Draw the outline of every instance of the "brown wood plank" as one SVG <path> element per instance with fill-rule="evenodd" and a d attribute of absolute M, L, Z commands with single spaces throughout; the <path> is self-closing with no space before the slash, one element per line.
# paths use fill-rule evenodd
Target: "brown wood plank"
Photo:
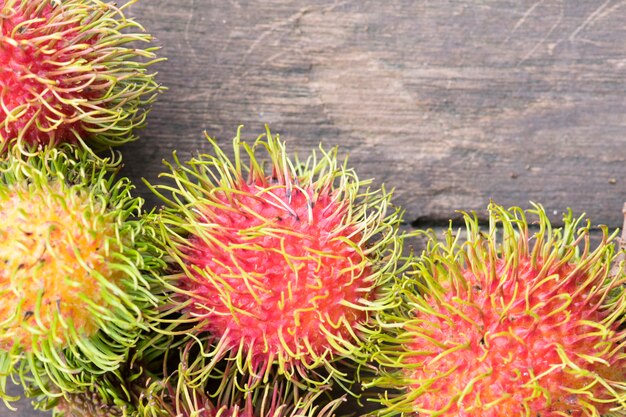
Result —
<path fill-rule="evenodd" d="M 626 4 L 617 0 L 587 2 L 490 0 L 477 1 L 268 1 L 152 0 L 136 3 L 130 12 L 157 37 L 169 61 L 159 65 L 160 81 L 169 88 L 152 113 L 141 141 L 125 148 L 128 175 L 155 180 L 161 159 L 177 148 L 183 155 L 207 148 L 202 136 L 203 129 L 228 144 L 239 124 L 244 124 L 247 138 L 257 137 L 266 122 L 289 143 L 290 150 L 307 153 L 322 140 L 327 146 L 340 145 L 363 178 L 372 177 L 396 189 L 396 203 L 406 207 L 408 221 L 424 225 L 446 221 L 457 210 L 483 210 L 491 198 L 505 205 L 527 205 L 530 200 L 543 203 L 556 220 L 567 207 L 586 213 L 597 223 L 619 226 L 626 185 Z M 141 195 L 149 195 L 141 185 Z"/>

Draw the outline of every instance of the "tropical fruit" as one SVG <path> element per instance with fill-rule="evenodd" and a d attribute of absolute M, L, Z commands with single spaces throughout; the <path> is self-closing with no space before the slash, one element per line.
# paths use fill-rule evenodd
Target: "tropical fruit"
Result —
<path fill-rule="evenodd" d="M 540 205 L 526 212 L 518 208 L 507 210 L 493 203 L 489 208 L 489 227 L 482 231 L 475 216 L 465 215 L 466 230 L 458 233 L 450 229 L 442 242 L 431 232 L 427 251 L 412 261 L 412 271 L 397 285 L 398 307 L 381 313 L 378 319 L 383 331 L 374 335 L 378 351 L 374 358 L 385 370 L 367 385 L 388 389 L 382 397 L 380 415 L 459 416 L 626 416 L 626 331 L 624 326 L 626 307 L 624 264 L 614 265 L 616 251 L 606 227 L 600 227 L 601 241 L 595 248 L 591 243 L 591 224 L 566 213 L 562 228 L 553 228 Z M 527 216 L 533 216 L 538 223 L 529 224 Z"/>

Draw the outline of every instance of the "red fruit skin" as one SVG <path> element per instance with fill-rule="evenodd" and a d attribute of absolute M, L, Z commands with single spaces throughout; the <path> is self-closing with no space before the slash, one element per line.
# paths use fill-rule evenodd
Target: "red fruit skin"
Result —
<path fill-rule="evenodd" d="M 495 262 L 496 276 L 509 276 L 505 281 L 491 280 L 465 269 L 462 273 L 468 288 L 452 287 L 449 282 L 442 283 L 446 295 L 440 301 L 428 300 L 436 314 L 416 315 L 416 319 L 424 319 L 419 331 L 428 337 L 416 337 L 408 349 L 419 354 L 409 356 L 408 363 L 414 366 L 405 375 L 413 381 L 408 390 L 422 389 L 426 380 L 433 383 L 413 402 L 418 409 L 442 410 L 449 406 L 441 416 L 470 417 L 530 416 L 553 417 L 567 415 L 586 416 L 579 397 L 570 392 L 594 383 L 593 372 L 613 381 L 625 381 L 626 356 L 618 351 L 607 355 L 608 350 L 615 349 L 615 336 L 620 331 L 617 324 L 612 326 L 612 335 L 604 336 L 588 323 L 602 323 L 609 313 L 597 307 L 602 303 L 603 293 L 576 290 L 589 278 L 585 272 L 575 271 L 575 265 L 564 264 L 551 267 L 541 276 L 542 263 L 532 266 L 529 258 L 522 258 L 515 273 L 502 259 Z M 563 351 L 574 365 L 591 373 L 588 377 L 573 374 L 554 366 L 563 363 L 558 350 Z M 609 401 L 612 397 L 600 383 L 589 389 L 596 399 Z M 605 414 L 615 405 L 593 401 L 600 414 Z M 550 401 L 534 388 L 533 377 L 538 377 L 538 384 L 549 392 Z M 467 387 L 471 387 L 460 403 L 451 399 Z M 486 404 L 497 401 L 495 406 L 485 409 L 471 407 L 478 403 Z M 607 362 L 591 363 L 582 356 L 602 358 Z M 455 351 L 444 352 L 453 347 L 461 347 Z"/>
<path fill-rule="evenodd" d="M 76 47 L 69 48 L 80 37 L 85 38 L 78 43 L 80 49 L 86 49 L 98 41 L 98 36 L 86 37 L 80 34 L 80 26 L 73 22 L 60 22 L 53 26 L 48 21 L 54 13 L 50 4 L 43 6 L 39 13 L 26 15 L 18 13 L 13 14 L 0 20 L 0 95 L 2 102 L 0 109 L 0 124 L 5 123 L 0 132 L 5 141 L 17 138 L 21 132 L 23 141 L 29 145 L 66 142 L 77 143 L 76 134 L 82 135 L 84 130 L 79 118 L 80 113 L 90 111 L 89 105 L 66 104 L 71 103 L 95 101 L 106 92 L 101 86 L 91 85 L 87 82 L 90 76 L 69 73 L 57 64 L 61 62 L 66 66 L 70 66 L 77 61 Z M 34 35 L 40 37 L 44 32 L 51 35 L 49 39 L 44 41 L 33 39 Z M 14 110 L 25 106 L 25 111 L 20 111 L 12 121 L 10 114 Z M 28 31 L 22 30 L 25 21 L 30 21 Z M 7 0 L 0 0 L 0 9 L 5 7 Z"/>
<path fill-rule="evenodd" d="M 328 333 L 342 340 L 353 340 L 348 329 L 366 320 L 366 313 L 341 303 L 360 304 L 360 299 L 367 298 L 372 285 L 367 279 L 368 273 L 363 252 L 359 247 L 360 235 L 353 226 L 343 224 L 348 207 L 329 193 L 322 193 L 314 198 L 312 189 L 295 188 L 291 191 L 282 185 L 267 187 L 262 180 L 252 184 L 240 183 L 239 189 L 228 193 L 217 191 L 212 194 L 214 204 L 199 208 L 199 220 L 216 240 L 212 243 L 192 235 L 185 257 L 187 268 L 194 273 L 181 279 L 181 287 L 193 294 L 194 302 L 190 309 L 193 315 L 206 318 L 206 329 L 219 339 L 227 335 L 229 347 L 236 348 L 243 344 L 245 352 L 251 355 L 253 369 L 263 368 L 280 356 L 299 361 L 307 363 L 329 353 Z"/>

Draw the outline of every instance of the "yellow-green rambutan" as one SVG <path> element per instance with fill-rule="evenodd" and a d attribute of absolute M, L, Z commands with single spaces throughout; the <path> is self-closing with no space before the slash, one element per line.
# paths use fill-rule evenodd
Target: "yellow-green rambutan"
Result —
<path fill-rule="evenodd" d="M 246 379 L 242 384 L 247 389 L 267 380 L 274 371 L 296 384 L 310 388 L 318 384 L 324 385 L 328 378 L 347 382 L 350 378 L 336 365 L 340 362 L 362 363 L 366 360 L 362 327 L 367 326 L 372 314 L 387 303 L 387 295 L 379 289 L 393 277 L 400 250 L 397 230 L 400 214 L 390 203 L 390 194 L 383 189 L 370 189 L 367 181 L 360 181 L 353 170 L 338 162 L 336 148 L 329 152 L 322 150 L 320 158 L 314 152 L 305 162 L 288 158 L 284 143 L 268 131 L 251 145 L 240 140 L 239 132 L 234 141 L 232 160 L 210 139 L 215 155 L 202 154 L 183 164 L 177 158 L 169 173 L 164 174 L 174 185 L 157 185 L 154 189 L 167 205 L 154 219 L 160 225 L 162 243 L 169 256 L 171 272 L 165 279 L 163 321 L 171 320 L 170 333 L 183 333 L 188 340 L 200 342 L 200 355 L 206 362 L 194 367 L 197 374 L 193 381 L 203 381 L 220 359 L 230 361 L 228 369 Z M 260 154 L 269 158 L 261 163 Z"/>
<path fill-rule="evenodd" d="M 117 145 L 136 139 L 131 130 L 144 125 L 147 108 L 160 88 L 147 68 L 157 60 L 154 47 L 142 48 L 140 43 L 150 42 L 151 38 L 138 23 L 124 15 L 123 9 L 135 1 L 131 1 L 121 7 L 98 0 L 0 0 L 0 151 L 14 145 L 30 149 L 37 145 L 85 142 L 96 148 Z"/>
<path fill-rule="evenodd" d="M 591 242 L 591 224 L 566 213 L 562 228 L 553 228 L 541 206 L 526 211 L 516 208 L 508 210 L 492 203 L 489 208 L 489 227 L 482 231 L 475 216 L 465 215 L 466 233 L 448 230 L 442 242 L 430 232 L 428 246 L 422 256 L 412 261 L 406 279 L 399 281 L 396 290 L 401 301 L 394 310 L 381 312 L 378 319 L 385 331 L 375 335 L 378 351 L 374 358 L 384 369 L 369 385 L 389 390 L 380 400 L 384 407 L 379 415 L 512 417 L 601 416 L 626 416 L 626 410 L 626 278 L 623 262 L 614 266 L 616 255 L 613 240 L 606 227 L 600 227 L 601 242 L 594 248 Z M 535 232 L 526 218 L 529 214 L 537 219 Z"/>
<path fill-rule="evenodd" d="M 53 396 L 90 387 L 97 375 L 115 371 L 135 346 L 139 331 L 147 328 L 146 318 L 155 307 L 156 299 L 151 293 L 155 272 L 161 265 L 158 250 L 148 242 L 153 232 L 139 216 L 143 200 L 131 196 L 132 184 L 126 179 L 117 180 L 112 172 L 120 165 L 111 158 L 97 159 L 87 152 L 65 145 L 57 149 L 46 149 L 29 156 L 12 155 L 0 162 L 0 309 L 0 394 L 5 398 L 7 378 L 12 378 L 26 387 Z"/>

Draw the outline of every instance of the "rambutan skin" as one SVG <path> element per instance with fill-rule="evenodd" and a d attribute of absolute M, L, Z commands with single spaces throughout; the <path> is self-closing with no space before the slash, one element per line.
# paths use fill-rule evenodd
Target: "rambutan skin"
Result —
<path fill-rule="evenodd" d="M 412 272 L 397 284 L 398 297 L 403 300 L 395 310 L 382 312 L 379 318 L 385 331 L 375 336 L 379 348 L 374 358 L 383 368 L 379 376 L 366 385 L 398 390 L 383 397 L 380 415 L 461 416 L 518 416 L 533 417 L 626 415 L 626 331 L 624 327 L 626 305 L 624 265 L 612 268 L 615 257 L 614 246 L 606 228 L 602 228 L 602 241 L 595 249 L 591 248 L 588 222 L 584 225 L 570 213 L 565 215 L 563 228 L 553 230 L 543 209 L 537 205 L 534 210 L 505 209 L 492 203 L 490 207 L 489 230 L 482 233 L 475 217 L 466 214 L 467 241 L 463 241 L 462 234 L 449 230 L 441 242 L 431 231 L 428 247 L 422 256 L 410 261 Z M 527 213 L 538 217 L 539 230 L 530 237 Z"/>
<path fill-rule="evenodd" d="M 91 393 L 72 394 L 68 394 L 59 401 L 53 411 L 53 417 L 127 417 L 133 414 L 128 414 L 126 410 L 114 405 L 103 403 L 97 392 L 89 392 Z"/>
<path fill-rule="evenodd" d="M 78 148 L 66 144 L 28 156 L 15 153 L 0 161 L 0 237 L 3 243 L 0 249 L 0 374 L 0 396 L 7 400 L 5 387 L 8 377 L 53 396 L 90 387 L 98 375 L 116 370 L 135 346 L 141 330 L 148 328 L 146 321 L 155 314 L 156 298 L 150 293 L 157 281 L 154 277 L 163 265 L 158 249 L 150 243 L 155 231 L 139 218 L 142 201 L 131 195 L 132 186 L 128 180 L 114 178 L 120 162 L 110 158 L 98 158 Z"/>
<path fill-rule="evenodd" d="M 33 349 L 33 323 L 47 331 L 52 328 L 58 311 L 64 316 L 71 317 L 75 328 L 87 337 L 97 332 L 97 324 L 88 308 L 91 302 L 98 304 L 105 303 L 100 292 L 100 283 L 92 277 L 92 269 L 101 273 L 117 286 L 123 276 L 122 271 L 110 270 L 111 254 L 110 250 L 117 251 L 119 247 L 107 247 L 107 241 L 114 239 L 115 227 L 105 216 L 99 216 L 93 211 L 101 208 L 94 207 L 89 194 L 80 189 L 70 194 L 59 181 L 52 180 L 47 188 L 36 189 L 18 184 L 14 187 L 8 187 L 2 201 L 3 208 L 0 212 L 0 241 L 4 242 L 0 250 L 0 259 L 4 262 L 0 272 L 1 293 L 4 301 L 0 307 L 0 317 L 6 318 L 14 314 L 16 307 L 22 311 L 25 323 L 8 329 L 0 338 L 0 348 L 9 350 L 16 344 L 29 351 Z M 76 290 L 92 296 L 87 301 L 75 296 Z M 59 344 L 67 343 L 67 335 L 58 334 L 56 338 Z"/>
<path fill-rule="evenodd" d="M 141 417 L 146 410 L 154 411 L 146 416 L 157 417 L 161 415 L 162 408 L 156 405 L 157 401 L 153 397 L 155 381 L 160 381 L 161 376 L 154 374 L 145 367 L 147 358 L 140 355 L 134 355 L 124 363 L 118 371 L 100 375 L 94 382 L 92 386 L 72 392 L 65 392 L 58 396 L 50 397 L 40 392 L 35 395 L 31 395 L 35 409 L 51 411 L 52 417 Z M 164 365 L 158 361 L 154 365 L 162 367 Z M 158 359 L 163 360 L 163 355 Z"/>
<path fill-rule="evenodd" d="M 323 367 L 336 379 L 344 376 L 332 363 L 347 358 L 359 362 L 366 360 L 361 328 L 368 325 L 371 313 L 387 302 L 378 288 L 392 278 L 399 252 L 397 229 L 400 213 L 389 204 L 390 195 L 383 190 L 369 190 L 353 171 L 338 164 L 335 150 L 329 153 L 323 151 L 319 161 L 314 154 L 305 162 L 289 160 L 283 143 L 268 132 L 251 146 L 235 137 L 233 161 L 210 139 L 217 156 L 201 155 L 182 165 L 178 160 L 166 176 L 176 182 L 176 187 L 158 186 L 153 189 L 168 204 L 154 220 L 161 225 L 164 249 L 170 255 L 173 273 L 166 278 L 168 312 L 182 312 L 180 323 L 187 323 L 189 333 L 203 342 L 208 363 L 199 367 L 198 373 L 208 375 L 217 358 L 225 358 L 237 363 L 232 370 L 250 377 L 249 385 L 262 380 L 275 368 L 290 379 L 310 386 L 321 382 L 313 369 Z M 262 149 L 270 157 L 265 169 L 256 157 Z M 249 156 L 249 167 L 244 167 L 242 154 Z M 164 197 L 164 191 L 172 192 L 172 197 Z"/>
<path fill-rule="evenodd" d="M 113 4 L 95 0 L 43 0 L 37 1 L 15 0 L 0 0 L 0 152 L 12 146 L 30 149 L 39 145 L 86 142 L 96 149 L 125 143 L 135 139 L 132 129 L 144 125 L 148 107 L 161 89 L 154 80 L 154 74 L 147 72 L 148 67 L 157 61 L 154 47 L 141 49 L 137 42 L 150 42 L 151 38 L 138 23 L 124 16 L 123 9 L 133 2 L 119 8 Z"/>
<path fill-rule="evenodd" d="M 310 198 L 300 190 L 293 190 L 289 200 L 286 188 L 271 190 L 258 181 L 253 184 L 239 184 L 241 193 L 230 196 L 214 194 L 215 202 L 233 209 L 211 213 L 199 221 L 220 225 L 211 231 L 211 237 L 220 244 L 206 244 L 200 236 L 189 236 L 189 246 L 185 250 L 187 267 L 200 269 L 216 281 L 225 280 L 224 285 L 202 282 L 204 273 L 181 276 L 180 283 L 183 290 L 194 291 L 194 304 L 189 308 L 194 316 L 205 316 L 207 307 L 212 308 L 205 329 L 222 338 L 227 330 L 230 339 L 253 341 L 259 338 L 259 328 L 263 329 L 265 342 L 250 345 L 250 353 L 255 357 L 265 355 L 268 344 L 277 352 L 281 349 L 296 352 L 303 349 L 299 338 L 305 338 L 313 355 L 322 355 L 327 347 L 326 334 L 319 329 L 325 322 L 341 324 L 346 319 L 350 324 L 364 321 L 365 311 L 345 309 L 341 301 L 357 304 L 360 298 L 367 297 L 369 284 L 351 285 L 369 273 L 363 252 L 355 248 L 361 238 L 355 228 L 340 225 L 346 206 L 339 204 L 328 195 L 319 197 L 312 208 L 308 207 Z M 350 337 L 350 328 L 339 327 L 333 336 L 341 338 Z M 288 202 L 294 213 L 287 213 L 284 207 L 275 207 L 274 200 Z M 263 286 L 246 283 L 244 273 L 253 281 L 263 281 Z M 258 228 L 272 229 L 271 233 L 259 234 Z M 224 303 L 219 300 L 226 297 L 226 290 L 231 301 Z M 224 250 L 223 245 L 231 246 L 231 250 Z M 328 293 L 334 284 L 335 291 Z M 319 312 L 327 312 L 326 318 Z"/>

